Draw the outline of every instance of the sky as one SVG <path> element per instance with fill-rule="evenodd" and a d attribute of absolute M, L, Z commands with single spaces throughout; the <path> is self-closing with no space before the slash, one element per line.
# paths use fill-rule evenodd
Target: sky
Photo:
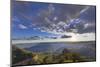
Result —
<path fill-rule="evenodd" d="M 82 5 L 66 4 L 49 3 L 32 2 L 18 1 L 14 1 L 12 4 L 12 27 L 11 31 L 12 35 L 12 38 L 19 38 L 35 36 L 46 36 L 50 37 L 55 36 L 57 37 L 65 35 L 72 36 L 71 38 L 74 40 L 74 38 L 80 40 L 78 39 L 82 39 L 86 40 L 88 38 L 93 39 L 95 39 L 95 33 L 96 17 L 96 7 L 92 5 Z M 85 38 L 86 36 L 86 39 Z"/>

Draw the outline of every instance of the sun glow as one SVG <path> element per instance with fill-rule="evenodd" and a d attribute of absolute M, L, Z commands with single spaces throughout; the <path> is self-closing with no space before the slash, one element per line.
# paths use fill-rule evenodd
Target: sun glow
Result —
<path fill-rule="evenodd" d="M 79 34 L 75 33 L 71 33 L 69 34 L 73 37 L 69 38 L 66 39 L 66 40 L 74 42 L 79 41 L 88 41 L 95 40 L 95 34 L 93 33 Z"/>
<path fill-rule="evenodd" d="M 70 38 L 70 41 L 77 41 L 78 39 L 77 38 L 77 34 L 71 34 L 72 38 Z"/>

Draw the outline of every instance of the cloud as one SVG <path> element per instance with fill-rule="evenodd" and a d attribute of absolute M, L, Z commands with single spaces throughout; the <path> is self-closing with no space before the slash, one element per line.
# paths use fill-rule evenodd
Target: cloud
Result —
<path fill-rule="evenodd" d="M 53 34 L 62 33 L 70 32 L 75 33 L 82 33 L 80 34 L 91 32 L 93 32 L 94 34 L 95 30 L 95 8 L 94 6 L 80 5 L 75 5 L 65 4 L 67 5 L 63 4 L 65 5 L 61 4 L 48 4 L 40 3 L 36 3 L 32 2 L 34 3 L 26 2 L 28 3 L 24 2 L 16 2 L 14 5 L 14 13 L 15 11 L 14 16 L 15 14 L 18 18 L 19 16 L 20 21 L 19 28 L 22 29 L 27 29 L 27 27 L 29 28 L 36 29 L 34 30 L 38 29 L 42 32 L 55 33 Z M 25 25 L 22 25 L 23 24 Z M 32 27 L 29 27 L 30 26 Z"/>
<path fill-rule="evenodd" d="M 81 16 L 80 17 L 81 13 L 82 15 L 87 12 L 88 12 L 88 10 L 92 7 L 90 6 L 79 6 L 65 5 L 60 5 L 56 7 L 55 6 L 55 10 L 52 10 L 50 6 L 47 7 L 49 7 L 49 11 L 48 10 L 44 10 L 44 11 L 47 11 L 45 12 L 41 14 L 41 17 L 40 15 L 41 19 L 40 22 L 39 22 L 41 25 L 41 21 L 43 23 L 42 24 L 41 26 L 44 26 L 42 27 L 47 28 L 47 32 L 51 32 L 50 31 L 55 33 L 56 32 L 66 32 L 67 31 L 81 33 L 85 33 L 89 31 L 89 32 L 92 31 L 88 29 L 89 27 L 93 27 L 94 26 L 89 26 L 87 25 L 87 28 L 86 25 L 87 23 L 88 25 L 88 23 L 84 18 L 80 18 Z M 79 14 L 79 16 L 78 18 L 76 15 L 77 14 Z M 52 9 L 54 6 L 56 5 L 52 5 Z M 54 16 L 52 16 L 52 13 L 54 13 Z M 47 15 L 46 12 L 49 13 L 48 12 L 50 13 Z M 74 16 L 74 18 L 71 17 Z M 39 19 L 37 16 L 38 20 L 39 20 Z M 51 16 L 52 18 L 53 19 L 50 18 Z M 68 9 L 69 7 L 69 11 Z M 69 18 L 70 16 L 70 20 Z M 84 28 L 85 30 L 83 30 Z M 86 32 L 84 31 L 86 30 Z M 74 9 L 76 10 L 73 10 Z M 46 17 L 45 15 L 46 14 Z M 42 20 L 44 21 L 42 21 L 41 20 Z"/>
<path fill-rule="evenodd" d="M 20 24 L 18 25 L 20 29 L 27 29 L 27 27 L 25 26 L 26 25 Z"/>
<path fill-rule="evenodd" d="M 56 16 L 52 19 L 55 21 L 58 19 Z"/>
<path fill-rule="evenodd" d="M 91 6 L 88 6 L 86 7 L 80 11 L 80 15 L 81 14 L 87 11 L 90 7 Z"/>
<path fill-rule="evenodd" d="M 86 29 L 90 27 L 95 27 L 95 24 L 93 23 L 88 23 L 84 24 L 84 29 Z"/>
<path fill-rule="evenodd" d="M 15 17 L 12 17 L 12 21 L 15 22 L 20 22 L 19 18 L 17 16 L 13 16 Z"/>
<path fill-rule="evenodd" d="M 86 11 L 80 14 L 80 18 L 89 22 L 96 22 L 96 7 L 89 7 Z"/>

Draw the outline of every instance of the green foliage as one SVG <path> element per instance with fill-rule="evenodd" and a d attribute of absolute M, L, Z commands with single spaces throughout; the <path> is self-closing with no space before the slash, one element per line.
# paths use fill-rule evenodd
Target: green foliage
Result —
<path fill-rule="evenodd" d="M 13 47 L 13 58 L 12 56 L 13 64 L 15 64 L 21 62 L 22 66 L 23 65 L 27 65 L 28 63 L 28 65 L 33 64 L 45 64 L 58 63 L 62 63 L 77 62 L 83 62 L 88 60 L 89 62 L 90 58 L 89 60 L 88 57 L 80 55 L 80 54 L 75 52 L 71 52 L 67 49 L 65 49 L 67 48 L 63 49 L 62 53 L 57 54 L 51 53 L 33 53 L 26 51 L 25 50 Z M 22 63 L 22 61 L 26 60 L 24 61 L 26 62 Z M 26 61 L 28 59 L 30 60 Z M 93 60 L 92 58 L 91 60 Z"/>
<path fill-rule="evenodd" d="M 13 56 L 12 54 L 12 60 L 13 64 L 17 63 L 24 60 L 28 58 L 31 58 L 32 57 L 32 53 L 28 52 L 26 52 L 22 49 L 16 48 L 18 47 L 13 46 L 12 52 Z"/>

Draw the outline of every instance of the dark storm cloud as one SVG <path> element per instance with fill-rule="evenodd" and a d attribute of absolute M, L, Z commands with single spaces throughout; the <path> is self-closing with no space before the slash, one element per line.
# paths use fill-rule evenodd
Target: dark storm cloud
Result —
<path fill-rule="evenodd" d="M 37 28 L 41 30 L 49 32 L 48 31 L 64 32 L 69 32 L 67 31 L 73 32 L 72 29 L 76 29 L 77 31 L 77 33 L 81 33 L 94 32 L 95 30 L 95 25 L 96 15 L 95 17 L 96 10 L 94 6 L 76 5 L 70 5 L 56 4 L 40 3 L 34 2 L 36 3 L 32 2 L 17 2 L 19 1 L 13 3 L 13 16 L 15 16 L 20 19 L 16 21 L 18 22 L 13 22 L 14 24 L 18 23 L 16 24 L 23 24 L 28 27 L 33 28 Z M 83 11 L 82 13 L 80 12 Z M 80 20 L 77 20 L 78 19 Z M 72 21 L 73 20 L 75 21 Z"/>
<path fill-rule="evenodd" d="M 92 7 L 94 6 L 91 7 L 86 11 L 80 15 L 80 19 L 85 21 L 83 21 L 83 25 L 81 21 L 81 23 L 78 29 L 79 34 L 80 33 L 84 33 L 91 32 L 95 33 L 96 23 L 96 7 Z M 87 26 L 84 30 L 85 25 L 87 25 Z"/>
<path fill-rule="evenodd" d="M 61 21 L 66 21 L 66 17 L 68 20 L 68 16 L 69 17 L 73 18 L 77 16 L 77 15 L 82 9 L 86 7 L 86 6 L 73 5 L 57 5 L 56 14 L 58 15 L 59 19 L 63 20 Z"/>
<path fill-rule="evenodd" d="M 92 7 L 94 6 L 91 7 L 85 12 L 80 15 L 80 18 L 87 21 L 91 22 L 95 22 L 96 20 L 96 7 Z"/>
<path fill-rule="evenodd" d="M 90 32 L 95 33 L 95 22 L 90 22 L 92 23 L 88 22 L 83 23 L 77 24 L 75 29 L 79 30 L 78 31 L 77 33 L 81 33 L 79 34 L 86 33 L 92 33 Z"/>

